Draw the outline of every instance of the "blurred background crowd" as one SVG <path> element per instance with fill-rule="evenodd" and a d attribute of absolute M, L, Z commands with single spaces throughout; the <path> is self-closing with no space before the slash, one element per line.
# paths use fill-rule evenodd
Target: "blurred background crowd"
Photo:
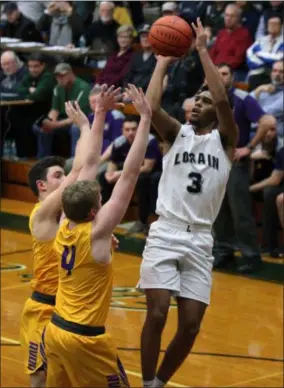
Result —
<path fill-rule="evenodd" d="M 283 221 L 284 164 L 283 65 L 283 1 L 186 1 L 164 2 L 130 1 L 103 2 L 89 1 L 33 1 L 1 2 L 1 64 L 0 77 L 1 99 L 1 157 L 16 160 L 36 159 L 55 154 L 66 157 L 66 171 L 70 170 L 80 130 L 70 122 L 65 113 L 64 102 L 76 99 L 92 123 L 98 93 L 103 83 L 124 87 L 130 82 L 146 90 L 157 60 L 148 40 L 151 24 L 162 15 L 178 15 L 190 23 L 200 17 L 206 30 L 211 58 L 218 69 L 231 100 L 240 133 L 240 138 L 224 202 L 214 228 L 215 238 L 215 267 L 223 267 L 233 258 L 235 249 L 240 249 L 244 260 L 240 270 L 246 272 L 258 270 L 261 261 L 261 250 L 269 252 L 272 257 L 279 257 L 281 250 L 278 240 L 278 230 Z M 124 161 L 134 139 L 139 118 L 131 108 L 130 102 L 125 99 L 126 109 L 122 111 L 109 111 L 106 119 L 99 177 L 104 202 L 108 199 L 121 171 Z M 189 121 L 196 93 L 206 81 L 194 43 L 187 54 L 171 66 L 165 79 L 162 106 L 170 114 L 184 123 Z M 148 232 L 150 215 L 155 212 L 157 189 L 162 167 L 161 142 L 153 128 L 136 190 L 139 217 L 131 232 Z M 259 247 L 251 203 L 251 198 L 264 203 L 263 220 L 263 246 Z"/>

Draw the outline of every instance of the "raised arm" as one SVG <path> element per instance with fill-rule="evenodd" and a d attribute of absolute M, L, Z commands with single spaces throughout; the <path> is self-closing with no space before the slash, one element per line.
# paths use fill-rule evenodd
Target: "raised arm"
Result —
<path fill-rule="evenodd" d="M 104 238 L 109 238 L 113 230 L 121 221 L 128 207 L 134 191 L 147 148 L 150 129 L 152 112 L 149 104 L 141 89 L 138 91 L 133 85 L 129 85 L 129 90 L 127 91 L 132 99 L 135 107 L 141 116 L 140 121 L 135 138 L 125 161 L 122 173 L 114 188 L 110 199 L 101 209 L 98 213 L 94 226 L 94 236 Z"/>
<path fill-rule="evenodd" d="M 156 66 L 154 71 L 146 93 L 146 97 L 151 107 L 152 111 L 152 122 L 155 128 L 165 142 L 166 142 L 170 145 L 173 143 L 180 129 L 181 125 L 177 120 L 173 118 L 165 111 L 161 107 L 161 102 L 163 91 L 164 78 L 165 78 L 169 64 L 172 62 L 173 58 L 167 57 L 158 56 Z"/>
<path fill-rule="evenodd" d="M 120 88 L 114 89 L 114 85 L 107 89 L 106 85 L 103 85 L 100 93 L 97 98 L 96 103 L 95 117 L 92 126 L 90 133 L 89 141 L 88 150 L 86 157 L 85 162 L 79 175 L 78 180 L 89 180 L 94 181 L 97 175 L 99 164 L 100 166 L 101 153 L 105 120 L 107 112 L 111 109 L 113 109 L 117 106 L 116 101 L 121 97 L 120 92 Z"/>
<path fill-rule="evenodd" d="M 199 18 L 197 20 L 197 25 L 192 23 L 192 26 L 196 34 L 196 48 L 198 51 L 199 55 L 204 71 L 207 83 L 212 96 L 213 102 L 216 108 L 217 116 L 219 124 L 219 129 L 220 133 L 225 140 L 225 141 L 229 155 L 233 160 L 233 152 L 238 140 L 238 129 L 234 119 L 233 112 L 225 89 L 221 78 L 216 68 L 211 59 L 206 46 L 207 39 L 205 31 Z"/>
<path fill-rule="evenodd" d="M 76 109 L 73 108 L 71 102 L 65 104 L 66 113 L 70 120 L 76 125 L 80 128 L 80 137 L 77 143 L 76 148 L 75 156 L 72 169 L 68 175 L 64 180 L 58 189 L 53 192 L 43 201 L 42 205 L 37 212 L 33 223 L 40 223 L 44 221 L 53 221 L 57 219 L 58 213 L 61 208 L 61 200 L 62 194 L 65 188 L 73 183 L 77 180 L 78 176 L 86 158 L 86 154 L 88 150 L 89 146 L 90 130 L 89 121 L 85 115 L 80 109 L 78 104 L 76 105 Z"/>

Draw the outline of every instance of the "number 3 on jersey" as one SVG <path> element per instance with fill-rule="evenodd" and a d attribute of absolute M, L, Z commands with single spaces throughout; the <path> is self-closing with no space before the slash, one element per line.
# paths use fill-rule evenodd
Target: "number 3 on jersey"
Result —
<path fill-rule="evenodd" d="M 187 189 L 189 193 L 194 194 L 199 194 L 202 192 L 202 188 L 203 182 L 202 175 L 199 173 L 191 172 L 188 176 L 189 179 L 191 179 L 192 183 L 190 186 L 187 186 Z"/>
<path fill-rule="evenodd" d="M 75 246 L 67 247 L 69 246 L 64 246 L 64 250 L 62 254 L 61 267 L 66 270 L 67 270 L 67 275 L 71 275 L 75 262 L 76 247 Z"/>

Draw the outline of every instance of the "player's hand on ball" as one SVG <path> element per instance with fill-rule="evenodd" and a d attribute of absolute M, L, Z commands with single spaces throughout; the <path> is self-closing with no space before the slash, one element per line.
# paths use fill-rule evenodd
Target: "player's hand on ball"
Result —
<path fill-rule="evenodd" d="M 152 110 L 148 101 L 141 88 L 137 89 L 133 84 L 128 84 L 128 88 L 125 89 L 127 94 L 130 98 L 131 99 L 133 104 L 140 116 L 151 117 L 152 115 Z"/>
<path fill-rule="evenodd" d="M 113 109 L 118 109 L 123 108 L 124 104 L 122 103 L 118 103 L 118 101 L 122 99 L 121 89 L 120 87 L 115 89 L 114 85 L 108 88 L 106 84 L 105 84 L 101 86 L 101 91 L 97 97 L 96 102 L 96 112 L 98 112 L 102 111 L 106 112 Z"/>
<path fill-rule="evenodd" d="M 205 31 L 201 22 L 200 18 L 197 18 L 197 23 L 195 24 L 193 23 L 191 24 L 196 34 L 196 48 L 198 51 L 203 49 L 207 49 L 207 36 L 206 31 Z"/>
<path fill-rule="evenodd" d="M 181 59 L 181 57 L 165 56 L 159 55 L 154 56 L 156 57 L 158 64 L 163 65 L 168 67 L 171 64 Z"/>
<path fill-rule="evenodd" d="M 69 101 L 65 103 L 65 111 L 69 119 L 71 119 L 73 123 L 79 127 L 80 128 L 86 125 L 89 126 L 89 121 L 85 114 L 82 111 L 77 101 L 76 100 L 73 106 L 73 103 Z"/>

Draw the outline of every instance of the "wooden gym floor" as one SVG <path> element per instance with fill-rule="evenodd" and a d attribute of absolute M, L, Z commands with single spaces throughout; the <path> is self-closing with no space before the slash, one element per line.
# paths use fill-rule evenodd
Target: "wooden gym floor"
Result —
<path fill-rule="evenodd" d="M 167 386 L 174 387 L 283 387 L 283 285 L 224 273 L 214 272 L 214 279 L 211 304 L 207 311 L 199 336 L 194 346 L 192 353 Z M 28 378 L 23 374 L 22 353 L 18 342 L 20 317 L 23 306 L 30 293 L 29 283 L 32 271 L 31 240 L 29 235 L 8 230 L 1 230 L 1 387 L 28 387 Z M 112 334 L 129 377 L 132 387 L 141 387 L 140 357 L 139 352 L 140 333 L 145 317 L 145 297 L 134 289 L 138 278 L 141 258 L 116 252 L 115 257 L 115 284 L 107 328 Z M 176 308 L 173 300 L 163 338 L 161 357 L 175 331 L 176 325 Z"/>

